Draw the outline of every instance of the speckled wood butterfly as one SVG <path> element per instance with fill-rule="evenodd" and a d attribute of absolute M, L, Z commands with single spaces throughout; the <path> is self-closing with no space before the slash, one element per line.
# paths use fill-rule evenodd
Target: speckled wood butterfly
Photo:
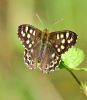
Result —
<path fill-rule="evenodd" d="M 69 30 L 60 31 L 50 32 L 50 34 L 46 28 L 44 31 L 42 31 L 30 25 L 26 24 L 23 24 L 18 27 L 18 36 L 22 42 L 22 44 L 23 44 L 25 48 L 24 55 L 24 61 L 27 66 L 31 69 L 36 69 L 34 68 L 38 65 L 36 64 L 39 63 L 39 67 L 42 71 L 48 73 L 46 72 L 54 71 L 58 66 L 61 60 L 61 54 L 65 53 L 65 51 L 66 51 L 70 48 L 75 45 L 77 38 L 77 37 L 76 33 L 73 32 Z"/>

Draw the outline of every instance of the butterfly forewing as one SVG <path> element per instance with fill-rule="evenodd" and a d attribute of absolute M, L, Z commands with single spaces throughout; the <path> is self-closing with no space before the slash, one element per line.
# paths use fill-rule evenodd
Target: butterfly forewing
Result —
<path fill-rule="evenodd" d="M 76 32 L 75 34 L 74 32 L 67 30 L 63 31 L 61 31 L 51 32 L 49 36 L 49 40 L 53 47 L 57 53 L 59 55 L 60 55 L 66 51 L 69 49 L 67 48 L 70 48 L 75 45 L 77 38 Z"/>
<path fill-rule="evenodd" d="M 22 42 L 22 43 L 27 50 L 28 50 L 37 44 L 41 39 L 41 34 L 42 32 L 38 29 L 32 26 L 27 24 L 22 24 L 24 25 L 20 25 L 18 28 L 18 36 Z"/>

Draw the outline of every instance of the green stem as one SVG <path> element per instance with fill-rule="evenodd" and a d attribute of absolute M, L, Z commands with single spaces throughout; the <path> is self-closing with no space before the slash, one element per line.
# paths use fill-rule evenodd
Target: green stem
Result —
<path fill-rule="evenodd" d="M 80 86 L 82 85 L 78 78 L 76 76 L 69 68 L 65 67 L 67 70 L 73 77 Z"/>
<path fill-rule="evenodd" d="M 80 81 L 72 71 L 69 67 L 65 65 L 63 61 L 62 61 L 61 65 L 64 66 L 60 68 L 65 68 L 73 77 L 77 83 L 81 86 L 82 86 L 82 83 Z"/>

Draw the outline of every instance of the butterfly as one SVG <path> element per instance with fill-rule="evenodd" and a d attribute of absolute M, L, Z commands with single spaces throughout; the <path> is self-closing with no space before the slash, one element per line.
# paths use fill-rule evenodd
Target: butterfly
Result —
<path fill-rule="evenodd" d="M 18 27 L 18 36 L 22 43 L 25 49 L 24 54 L 24 61 L 28 68 L 31 69 L 35 69 L 37 65 L 43 72 L 47 73 L 51 71 L 54 71 L 59 65 L 61 61 L 61 55 L 64 53 L 70 48 L 75 45 L 75 44 L 77 40 L 77 34 L 69 30 L 59 31 L 52 32 L 48 32 L 47 28 L 42 31 L 37 28 L 34 27 L 34 26 L 26 24 L 23 24 Z"/>

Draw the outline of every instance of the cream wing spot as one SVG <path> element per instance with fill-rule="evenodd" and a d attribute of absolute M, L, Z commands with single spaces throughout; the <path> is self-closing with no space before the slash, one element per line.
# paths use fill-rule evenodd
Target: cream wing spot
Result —
<path fill-rule="evenodd" d="M 27 53 L 26 56 L 28 58 L 32 56 Z"/>
<path fill-rule="evenodd" d="M 61 61 L 62 60 L 59 60 L 59 65 Z"/>
<path fill-rule="evenodd" d="M 25 37 L 25 34 L 22 30 L 21 33 L 22 37 Z"/>
<path fill-rule="evenodd" d="M 24 58 L 24 62 L 28 67 L 28 64 L 25 60 Z"/>
<path fill-rule="evenodd" d="M 53 59 L 55 57 L 55 53 L 53 53 L 52 56 Z"/>
<path fill-rule="evenodd" d="M 23 33 L 22 36 L 25 37 L 25 33 Z"/>
<path fill-rule="evenodd" d="M 27 25 L 25 29 L 26 33 L 28 32 L 28 27 Z"/>
<path fill-rule="evenodd" d="M 60 34 L 60 38 L 64 38 L 64 34 Z"/>
<path fill-rule="evenodd" d="M 72 43 L 73 39 L 72 36 L 70 40 Z"/>
<path fill-rule="evenodd" d="M 65 39 L 63 39 L 62 42 L 63 45 L 65 43 Z"/>
<path fill-rule="evenodd" d="M 21 34 L 23 34 L 24 33 L 22 29 Z"/>
<path fill-rule="evenodd" d="M 33 53 L 33 49 L 31 49 L 31 53 Z"/>
<path fill-rule="evenodd" d="M 35 33 L 36 33 L 34 29 L 33 34 L 35 37 Z"/>
<path fill-rule="evenodd" d="M 26 44 L 29 44 L 30 41 L 28 40 L 27 39 Z"/>
<path fill-rule="evenodd" d="M 61 45 L 61 49 L 64 49 L 64 47 L 65 46 Z"/>
<path fill-rule="evenodd" d="M 59 39 L 59 34 L 57 34 L 57 39 Z"/>
<path fill-rule="evenodd" d="M 73 40 L 72 36 L 71 39 L 68 40 L 68 43 L 71 43 Z"/>
<path fill-rule="evenodd" d="M 31 35 L 33 32 L 33 30 L 31 28 L 29 32 L 30 32 Z"/>
<path fill-rule="evenodd" d="M 24 50 L 24 56 L 26 54 Z"/>
<path fill-rule="evenodd" d="M 32 46 L 32 44 L 29 44 L 29 48 L 33 47 Z"/>
<path fill-rule="evenodd" d="M 68 43 L 71 43 L 70 39 L 69 41 L 68 39 Z"/>
<path fill-rule="evenodd" d="M 70 37 L 69 36 L 69 32 L 67 30 L 66 34 L 66 38 Z"/>
<path fill-rule="evenodd" d="M 58 48 L 57 51 L 60 52 L 60 48 Z"/>
<path fill-rule="evenodd" d="M 28 32 L 27 37 L 28 38 L 30 38 L 30 34 Z"/>
<path fill-rule="evenodd" d="M 59 58 L 57 55 L 56 57 L 57 61 Z"/>
<path fill-rule="evenodd" d="M 58 48 L 58 45 L 55 45 L 56 48 Z"/>
<path fill-rule="evenodd" d="M 31 60 L 29 59 L 27 59 L 29 62 L 30 64 Z"/>
<path fill-rule="evenodd" d="M 34 44 L 34 41 L 32 41 L 32 44 Z"/>

